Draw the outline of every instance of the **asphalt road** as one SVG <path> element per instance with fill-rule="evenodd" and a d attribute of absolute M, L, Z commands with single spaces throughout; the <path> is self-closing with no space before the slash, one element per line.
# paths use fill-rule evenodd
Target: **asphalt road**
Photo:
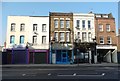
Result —
<path fill-rule="evenodd" d="M 84 67 L 77 66 L 75 67 L 55 67 L 49 68 L 51 67 L 47 68 L 49 67 L 39 68 L 32 68 L 28 67 L 24 68 L 12 67 L 6 68 L 2 68 L 2 79 L 119 79 L 120 75 L 120 71 L 119 67 L 115 66 L 117 67 L 92 67 L 93 66 L 89 67 L 83 66 Z"/>

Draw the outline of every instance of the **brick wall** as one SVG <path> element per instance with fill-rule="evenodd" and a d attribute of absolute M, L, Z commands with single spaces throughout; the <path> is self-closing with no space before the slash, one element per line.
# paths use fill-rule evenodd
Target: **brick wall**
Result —
<path fill-rule="evenodd" d="M 100 40 L 99 40 L 101 35 L 102 36 L 104 37 L 104 44 L 107 44 L 107 37 L 110 36 L 111 36 L 112 40 L 112 44 L 117 45 L 117 40 L 116 33 L 115 20 L 114 18 L 96 18 L 95 21 L 95 30 L 97 43 L 100 44 Z M 98 25 L 101 24 L 103 25 L 103 31 L 99 31 Z M 110 31 L 108 31 L 110 32 L 106 31 L 106 24 L 110 24 Z"/>

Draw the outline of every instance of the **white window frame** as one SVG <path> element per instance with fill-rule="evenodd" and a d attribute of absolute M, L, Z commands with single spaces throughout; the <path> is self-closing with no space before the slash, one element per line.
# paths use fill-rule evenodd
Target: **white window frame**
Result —
<path fill-rule="evenodd" d="M 60 28 L 64 28 L 64 20 L 62 18 L 60 21 Z"/>
<path fill-rule="evenodd" d="M 11 31 L 15 31 L 15 26 L 17 25 L 15 23 L 11 23 Z"/>
<path fill-rule="evenodd" d="M 92 21 L 88 20 L 88 28 L 90 31 L 91 27 L 91 22 Z"/>
<path fill-rule="evenodd" d="M 66 20 L 66 28 L 70 28 L 70 20 Z"/>
<path fill-rule="evenodd" d="M 88 32 L 88 41 L 90 42 L 92 37 L 91 32 Z"/>
<path fill-rule="evenodd" d="M 46 36 L 42 36 L 42 44 L 46 44 Z"/>
<path fill-rule="evenodd" d="M 107 38 L 107 42 L 108 44 L 112 44 L 112 39 L 109 35 Z"/>
<path fill-rule="evenodd" d="M 55 32 L 54 38 L 55 36 L 55 41 L 58 41 L 58 32 Z"/>
<path fill-rule="evenodd" d="M 82 29 L 85 30 L 86 30 L 85 25 L 85 20 L 82 20 Z"/>
<path fill-rule="evenodd" d="M 26 36 L 22 35 L 20 37 L 20 44 L 25 44 L 24 43 L 25 37 Z M 22 36 L 24 38 L 23 41 L 23 43 L 21 41 Z"/>
<path fill-rule="evenodd" d="M 78 27 L 79 29 L 80 25 L 80 20 L 76 20 L 76 27 Z"/>
<path fill-rule="evenodd" d="M 64 42 L 65 38 L 64 40 L 64 32 L 60 32 L 60 42 Z"/>
<path fill-rule="evenodd" d="M 99 31 L 103 31 L 103 26 L 104 25 L 100 24 L 98 26 Z"/>
<path fill-rule="evenodd" d="M 86 32 L 82 32 L 82 41 L 85 42 L 87 41 L 87 36 Z"/>
<path fill-rule="evenodd" d="M 101 44 L 104 44 L 104 40 L 104 37 L 102 36 L 100 36 L 100 45 Z M 102 40 L 101 39 L 102 37 Z M 102 42 L 103 42 L 103 43 L 101 43 Z"/>
<path fill-rule="evenodd" d="M 48 26 L 46 24 L 42 24 L 42 32 L 46 32 L 46 27 Z"/>
<path fill-rule="evenodd" d="M 37 43 L 37 36 L 33 36 L 33 44 L 36 45 Z"/>
<path fill-rule="evenodd" d="M 10 38 L 10 44 L 14 44 L 15 43 L 15 35 L 11 35 Z M 13 37 L 14 39 L 14 40 L 12 39 Z"/>
<path fill-rule="evenodd" d="M 70 42 L 70 33 L 68 32 L 66 32 L 66 41 L 69 42 Z"/>
<path fill-rule="evenodd" d="M 109 32 L 110 30 L 110 24 L 106 24 L 106 31 Z"/>
<path fill-rule="evenodd" d="M 57 28 L 58 28 L 58 19 L 54 19 L 54 27 Z"/>
<path fill-rule="evenodd" d="M 25 24 L 23 22 L 20 26 L 20 31 L 24 31 L 25 27 Z"/>
<path fill-rule="evenodd" d="M 77 37 L 80 38 L 80 32 L 77 32 Z"/>
<path fill-rule="evenodd" d="M 33 24 L 33 31 L 36 32 L 37 30 L 38 24 Z"/>

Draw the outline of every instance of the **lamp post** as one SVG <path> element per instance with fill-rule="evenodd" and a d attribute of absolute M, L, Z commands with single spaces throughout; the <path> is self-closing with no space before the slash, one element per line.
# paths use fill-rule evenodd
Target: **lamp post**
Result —
<path fill-rule="evenodd" d="M 73 31 L 69 28 L 68 27 L 68 31 L 70 31 L 71 37 L 72 49 L 72 59 L 71 57 L 73 64 L 74 62 L 74 56 L 73 45 L 73 38 L 72 34 L 73 36 Z"/>
<path fill-rule="evenodd" d="M 81 44 L 81 40 L 78 38 L 76 38 L 75 41 L 77 49 L 76 50 L 77 54 L 77 58 L 76 58 L 78 66 L 79 66 L 79 55 L 80 51 L 79 46 Z"/>
<path fill-rule="evenodd" d="M 96 48 L 97 43 L 96 42 L 96 36 L 93 40 L 94 44 L 94 63 L 97 63 L 97 59 Z"/>

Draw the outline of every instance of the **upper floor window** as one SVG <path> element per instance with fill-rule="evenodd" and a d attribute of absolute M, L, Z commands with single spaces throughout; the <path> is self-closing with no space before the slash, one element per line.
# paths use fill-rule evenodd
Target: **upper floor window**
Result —
<path fill-rule="evenodd" d="M 11 25 L 11 31 L 15 31 L 15 27 L 16 25 L 17 24 L 13 23 Z"/>
<path fill-rule="evenodd" d="M 88 40 L 90 43 L 91 39 L 91 32 L 89 32 L 88 35 Z"/>
<path fill-rule="evenodd" d="M 110 31 L 110 24 L 106 24 L 106 31 Z"/>
<path fill-rule="evenodd" d="M 46 36 L 42 36 L 42 44 L 46 44 Z"/>
<path fill-rule="evenodd" d="M 88 29 L 91 29 L 91 21 L 89 19 L 88 24 Z"/>
<path fill-rule="evenodd" d="M 108 18 L 108 15 L 103 15 L 103 18 Z"/>
<path fill-rule="evenodd" d="M 14 44 L 15 42 L 15 37 L 16 36 L 12 35 L 10 37 L 10 44 Z"/>
<path fill-rule="evenodd" d="M 58 20 L 56 18 L 54 21 L 54 27 L 57 28 L 58 28 Z"/>
<path fill-rule="evenodd" d="M 76 20 L 76 23 L 77 27 L 80 27 L 80 20 Z"/>
<path fill-rule="evenodd" d="M 101 15 L 96 15 L 97 18 L 101 18 Z"/>
<path fill-rule="evenodd" d="M 42 32 L 45 32 L 46 30 L 46 24 L 42 24 Z"/>
<path fill-rule="evenodd" d="M 77 32 L 77 37 L 80 38 L 80 32 Z"/>
<path fill-rule="evenodd" d="M 100 44 L 104 44 L 104 37 L 101 36 L 100 39 Z"/>
<path fill-rule="evenodd" d="M 104 25 L 100 24 L 98 26 L 99 31 L 103 31 L 103 26 Z"/>
<path fill-rule="evenodd" d="M 87 40 L 86 33 L 87 32 L 82 32 L 82 41 L 86 42 L 85 41 Z"/>
<path fill-rule="evenodd" d="M 55 41 L 58 41 L 58 32 L 55 32 L 55 36 L 54 34 L 55 38 Z"/>
<path fill-rule="evenodd" d="M 37 31 L 37 24 L 33 24 L 33 31 Z"/>
<path fill-rule="evenodd" d="M 33 44 L 37 44 L 37 36 L 33 36 Z"/>
<path fill-rule="evenodd" d="M 66 28 L 70 28 L 70 20 L 66 20 Z"/>
<path fill-rule="evenodd" d="M 64 41 L 64 33 L 62 31 L 60 34 L 60 41 Z"/>
<path fill-rule="evenodd" d="M 23 44 L 24 42 L 24 36 L 22 36 L 24 35 L 20 36 L 20 44 Z"/>
<path fill-rule="evenodd" d="M 82 20 L 82 27 L 84 31 L 85 28 L 85 20 Z"/>
<path fill-rule="evenodd" d="M 108 44 L 112 44 L 112 41 L 110 36 L 107 37 L 107 42 Z"/>
<path fill-rule="evenodd" d="M 60 20 L 60 28 L 64 28 L 64 20 Z"/>
<path fill-rule="evenodd" d="M 69 38 L 69 32 L 67 32 L 66 35 L 66 41 L 69 42 L 70 41 Z"/>
<path fill-rule="evenodd" d="M 25 27 L 25 24 L 21 24 L 20 27 L 20 31 L 24 31 Z"/>

